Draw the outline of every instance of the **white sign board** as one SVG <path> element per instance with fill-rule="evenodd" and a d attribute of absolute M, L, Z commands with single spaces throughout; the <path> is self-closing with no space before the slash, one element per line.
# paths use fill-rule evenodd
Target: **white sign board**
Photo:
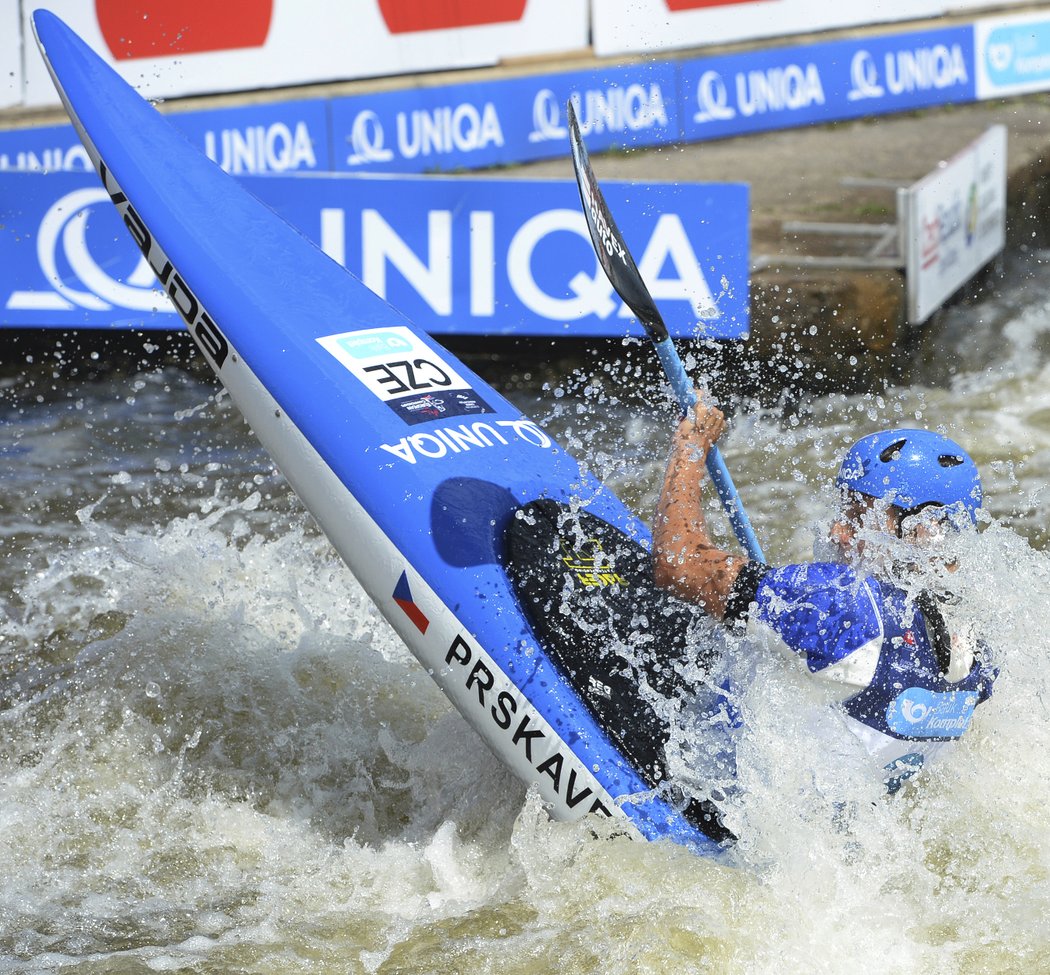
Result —
<path fill-rule="evenodd" d="M 0 109 L 20 104 L 22 97 L 22 84 L 23 80 L 21 54 L 21 31 L 18 4 L 10 0 L 0 0 Z"/>
<path fill-rule="evenodd" d="M 455 3 L 435 3 L 430 0 L 356 0 L 334 3 L 324 0 L 240 0 L 235 4 L 212 0 L 144 0 L 138 4 L 122 0 L 49 0 L 47 7 L 67 23 L 146 97 L 167 97 L 275 87 L 495 64 L 503 59 L 582 48 L 588 42 L 588 0 L 465 0 Z M 25 96 L 26 105 L 54 104 L 58 100 L 42 59 L 32 43 L 31 12 L 37 4 L 25 3 L 23 29 L 27 44 Z"/>
<path fill-rule="evenodd" d="M 925 321 L 945 300 L 1004 248 L 1006 211 L 1006 127 L 997 124 L 950 160 L 909 188 L 899 191 L 898 210 L 903 219 L 907 261 L 909 320 L 914 323 Z"/>
<path fill-rule="evenodd" d="M 605 56 L 637 51 L 708 46 L 714 44 L 827 30 L 857 25 L 901 21 L 935 15 L 945 10 L 945 0 L 897 0 L 892 4 L 829 3 L 825 0 L 595 0 L 592 15 L 593 42 L 596 55 Z"/>
<path fill-rule="evenodd" d="M 979 9 L 986 10 L 991 8 L 1027 7 L 1032 6 L 1031 0 L 995 0 L 991 2 L 987 0 L 947 0 L 945 7 L 947 14 L 960 13 L 965 13 L 970 10 Z"/>

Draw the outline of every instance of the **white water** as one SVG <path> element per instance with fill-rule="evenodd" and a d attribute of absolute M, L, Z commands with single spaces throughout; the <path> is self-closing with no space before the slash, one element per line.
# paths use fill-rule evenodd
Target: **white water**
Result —
<path fill-rule="evenodd" d="M 832 500 L 823 489 L 846 442 L 887 424 L 943 424 L 974 452 L 985 474 L 989 520 L 955 581 L 979 612 L 1002 669 L 993 700 L 978 711 L 972 731 L 948 758 L 887 802 L 808 726 L 818 692 L 792 662 L 769 654 L 740 662 L 756 671 L 741 698 L 749 729 L 740 753 L 742 791 L 727 814 L 742 836 L 733 867 L 701 860 L 675 845 L 634 842 L 606 823 L 555 824 L 489 754 L 385 625 L 215 388 L 176 371 L 111 374 L 99 381 L 3 379 L 0 538 L 0 971 L 150 972 L 829 972 L 1030 972 L 1050 969 L 1050 666 L 1050 565 L 1044 552 L 1050 470 L 1046 334 L 1050 305 L 1027 294 L 1022 310 L 947 322 L 939 341 L 949 348 L 963 327 L 970 347 L 952 384 L 901 387 L 878 397 L 830 397 L 802 404 L 791 416 L 753 415 L 739 421 L 723 447 L 772 559 L 806 558 Z M 659 416 L 635 418 L 604 394 L 552 375 L 568 396 L 534 390 L 514 394 L 648 513 L 658 485 L 668 435 Z"/>

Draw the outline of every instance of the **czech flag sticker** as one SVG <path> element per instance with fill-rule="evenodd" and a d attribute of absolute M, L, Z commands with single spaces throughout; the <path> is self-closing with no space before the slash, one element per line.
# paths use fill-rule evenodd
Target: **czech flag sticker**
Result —
<path fill-rule="evenodd" d="M 429 626 L 430 621 L 414 601 L 409 584 L 406 570 L 402 572 L 393 592 L 393 597 L 395 601 L 421 633 L 425 634 Z"/>

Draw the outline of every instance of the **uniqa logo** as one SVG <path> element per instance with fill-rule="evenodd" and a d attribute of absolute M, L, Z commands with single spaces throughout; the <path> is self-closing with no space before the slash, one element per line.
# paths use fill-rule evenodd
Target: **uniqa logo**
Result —
<path fill-rule="evenodd" d="M 825 97 L 818 68 L 813 62 L 805 65 L 791 63 L 762 70 L 753 70 L 736 74 L 737 104 L 741 113 L 746 116 L 782 111 L 794 111 L 806 108 L 813 104 L 825 104 Z"/>
<path fill-rule="evenodd" d="M 545 449 L 552 446 L 552 441 L 542 429 L 533 422 L 524 418 L 515 420 L 496 420 L 495 425 L 482 421 L 451 427 L 438 428 L 428 432 L 421 432 L 402 437 L 396 444 L 380 444 L 382 449 L 410 464 L 415 464 L 419 458 L 440 459 L 451 453 L 458 454 L 474 449 L 490 447 L 498 443 L 504 445 L 511 443 L 503 433 L 513 434 L 517 439 L 533 446 Z"/>
<path fill-rule="evenodd" d="M 886 89 L 879 83 L 879 75 L 878 68 L 869 50 L 861 49 L 854 54 L 851 63 L 851 89 L 846 96 L 849 101 L 854 101 L 862 99 L 883 97 Z"/>
<path fill-rule="evenodd" d="M 658 84 L 643 85 L 639 83 L 632 83 L 624 86 L 612 85 L 604 89 L 589 89 L 571 96 L 582 134 L 637 131 L 652 128 L 658 125 L 666 127 L 669 123 L 662 90 Z M 545 88 L 536 92 L 533 104 L 533 130 L 527 138 L 533 143 L 566 139 L 567 130 L 561 123 L 561 105 L 552 90 Z"/>
<path fill-rule="evenodd" d="M 353 151 L 348 158 L 348 165 L 359 165 L 376 162 L 387 162 L 393 158 L 393 151 L 384 147 L 384 133 L 382 125 L 376 113 L 370 110 L 363 110 L 356 115 L 351 127 L 350 141 Z"/>
<path fill-rule="evenodd" d="M 479 151 L 491 145 L 504 146 L 504 138 L 498 113 L 493 103 L 487 102 L 479 108 L 472 103 L 467 102 L 454 106 L 442 106 L 432 109 L 415 109 L 410 112 L 398 112 L 396 116 L 397 150 L 403 159 Z M 356 115 L 351 126 L 350 140 L 353 151 L 346 160 L 352 166 L 391 161 L 394 151 L 386 145 L 386 136 L 381 120 L 373 110 L 363 110 Z"/>
<path fill-rule="evenodd" d="M 0 171 L 14 170 L 19 171 L 53 172 L 58 171 L 74 171 L 93 172 L 92 163 L 84 147 L 78 143 L 70 146 L 57 146 L 36 151 L 27 149 L 18 151 L 12 156 L 5 153 L 0 153 Z"/>
<path fill-rule="evenodd" d="M 800 110 L 815 104 L 825 104 L 825 98 L 819 70 L 814 63 L 804 64 L 789 63 L 762 70 L 738 71 L 734 77 L 735 91 L 735 107 L 730 104 L 730 93 L 721 74 L 713 70 L 705 71 L 697 82 L 697 97 L 698 110 L 694 115 L 694 120 L 699 123 L 734 119 L 738 112 L 746 117 L 774 112 Z"/>
<path fill-rule="evenodd" d="M 701 76 L 697 85 L 697 102 L 700 110 L 693 116 L 695 121 L 701 123 L 733 119 L 736 115 L 735 109 L 729 105 L 729 95 L 727 87 L 720 73 L 713 70 L 707 70 Z"/>
<path fill-rule="evenodd" d="M 206 155 L 231 174 L 248 173 L 281 172 L 303 168 L 314 169 L 317 163 L 308 126 L 303 120 L 294 124 L 294 130 L 281 121 L 270 125 L 250 126 L 244 129 L 224 129 L 219 132 L 207 131 L 204 138 Z"/>
<path fill-rule="evenodd" d="M 901 708 L 902 714 L 905 720 L 912 724 L 917 724 L 925 720 L 929 714 L 931 710 L 930 706 L 905 697 L 901 702 Z"/>
<path fill-rule="evenodd" d="M 533 104 L 533 130 L 528 137 L 529 143 L 557 140 L 566 138 L 567 130 L 561 123 L 561 117 L 559 101 L 552 90 L 545 88 L 536 92 Z"/>
<path fill-rule="evenodd" d="M 174 312 L 173 307 L 158 289 L 157 279 L 144 257 L 140 256 L 133 272 L 122 281 L 115 280 L 92 255 L 88 242 L 88 219 L 97 204 L 105 204 L 103 219 L 111 218 L 110 198 L 103 188 L 87 188 L 68 193 L 52 204 L 41 221 L 36 239 L 39 267 L 53 291 L 16 291 L 11 293 L 6 303 L 8 309 L 47 311 L 69 311 L 80 308 L 96 311 L 107 311 L 114 307 L 145 312 Z M 79 288 L 68 283 L 70 275 L 59 272 L 60 258 L 84 288 Z"/>
<path fill-rule="evenodd" d="M 878 66 L 870 51 L 863 49 L 857 51 L 851 61 L 851 88 L 846 97 L 851 101 L 895 95 L 945 88 L 968 83 L 968 74 L 965 56 L 960 45 L 937 44 L 927 47 L 891 51 L 884 54 L 883 68 L 884 86 L 881 82 Z"/>
<path fill-rule="evenodd" d="M 537 316 L 562 323 L 593 315 L 604 320 L 615 314 L 628 319 L 630 311 L 615 299 L 612 287 L 593 254 L 586 218 L 579 208 L 542 210 L 514 229 L 504 254 L 497 254 L 496 218 L 492 211 L 468 211 L 432 210 L 425 213 L 427 234 L 423 248 L 405 239 L 380 211 L 365 207 L 353 238 L 361 241 L 360 276 L 365 285 L 381 297 L 394 300 L 388 281 L 388 267 L 437 314 L 446 317 L 460 310 L 453 284 L 460 267 L 469 279 L 469 314 L 474 317 L 493 318 L 500 293 L 496 268 L 504 269 L 513 297 Z M 716 321 L 722 314 L 679 213 L 667 212 L 659 216 L 637 264 L 655 300 L 688 301 L 699 319 Z M 321 247 L 330 257 L 347 267 L 348 230 L 345 210 L 324 207 L 321 212 Z M 541 261 L 559 260 L 567 278 L 564 288 L 546 290 L 534 271 Z M 578 236 L 588 257 L 577 269 L 557 248 L 557 236 L 566 233 Z M 469 224 L 470 235 L 454 234 L 454 217 Z M 602 238 L 611 249 L 616 239 L 606 233 Z M 458 243 L 465 236 L 465 247 Z"/>

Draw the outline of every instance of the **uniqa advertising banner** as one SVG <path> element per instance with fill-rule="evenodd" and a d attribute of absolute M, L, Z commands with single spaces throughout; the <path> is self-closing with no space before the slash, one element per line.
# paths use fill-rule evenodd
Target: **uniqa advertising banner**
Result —
<path fill-rule="evenodd" d="M 869 116 L 975 99 L 971 26 L 852 39 L 680 61 L 681 121 L 684 141 L 694 141 L 826 121 Z"/>
<path fill-rule="evenodd" d="M 242 177 L 243 184 L 422 328 L 436 334 L 489 334 L 619 336 L 643 334 L 602 273 L 592 248 L 575 181 L 478 180 L 426 177 L 329 176 Z M 0 173 L 0 274 L 0 324 L 5 326 L 178 328 L 181 324 L 92 173 Z M 629 184 L 610 182 L 604 189 L 627 242 L 673 334 L 685 337 L 733 338 L 745 335 L 748 327 L 749 207 L 747 186 L 736 184 Z"/>
<path fill-rule="evenodd" d="M 208 0 L 143 0 L 134 4 L 123 0 L 51 0 L 46 4 L 146 97 L 175 97 L 490 65 L 505 59 L 581 48 L 588 42 L 587 0 L 459 0 L 455 3 L 435 3 L 430 0 L 354 0 L 338 4 L 320 0 L 238 0 L 237 4 Z M 21 32 L 27 49 L 24 103 L 31 106 L 58 103 L 58 98 L 34 43 L 29 19 L 36 4 L 25 3 Z"/>
<path fill-rule="evenodd" d="M 235 174 L 314 171 L 381 172 L 450 172 L 568 155 L 565 102 L 573 100 L 590 152 L 693 141 L 974 100 L 976 92 L 972 25 L 872 36 L 690 59 L 672 60 L 340 97 L 171 113 L 172 122 L 224 169 Z M 70 126 L 0 131 L 0 169 L 72 170 L 86 168 L 86 158 Z"/>
<path fill-rule="evenodd" d="M 332 170 L 333 166 L 328 105 L 324 99 L 309 99 L 196 111 L 171 112 L 167 117 L 191 142 L 232 175 Z M 72 126 L 67 124 L 0 131 L 0 170 L 57 172 L 64 171 L 89 171 L 92 165 Z"/>
<path fill-rule="evenodd" d="M 526 161 L 569 153 L 565 104 L 572 97 L 580 125 L 591 151 L 664 144 L 679 138 L 676 65 L 668 61 L 655 63 L 572 72 L 348 97 L 332 101 L 331 118 L 336 170 L 400 172 L 446 171 Z"/>
<path fill-rule="evenodd" d="M 915 323 L 923 322 L 953 293 L 1002 250 L 1005 244 L 1007 150 L 1005 126 L 996 125 L 939 168 L 911 187 L 900 191 L 898 209 L 905 221 L 909 307 L 909 320 Z"/>

